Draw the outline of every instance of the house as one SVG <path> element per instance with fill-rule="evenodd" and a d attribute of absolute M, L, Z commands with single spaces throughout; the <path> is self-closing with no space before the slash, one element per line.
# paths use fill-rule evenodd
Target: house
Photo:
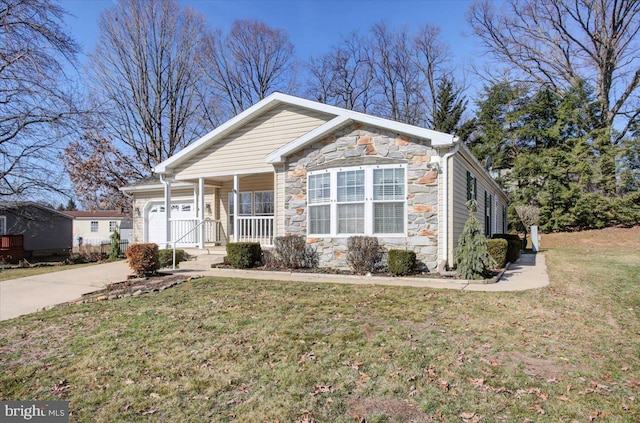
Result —
<path fill-rule="evenodd" d="M 159 179 L 121 188 L 123 192 L 133 197 L 134 242 L 153 242 L 170 247 L 171 242 L 203 248 L 206 244 L 239 241 L 258 241 L 267 246 L 272 245 L 274 237 L 290 234 L 302 235 L 319 253 L 320 266 L 344 267 L 348 237 L 355 235 L 376 236 L 384 248 L 413 249 L 422 263 L 430 268 L 453 260 L 453 252 L 468 215 L 465 203 L 470 197 L 478 200 L 478 218 L 483 224 L 486 235 L 506 231 L 507 196 L 465 146 L 455 136 L 275 92 L 155 167 Z"/>
<path fill-rule="evenodd" d="M 34 202 L 22 201 L 14 202 L 0 202 L 0 235 L 2 239 L 2 249 L 6 248 L 6 255 L 11 255 L 13 260 L 24 257 L 28 258 L 64 254 L 68 254 L 72 247 L 72 227 L 73 217 L 65 213 Z"/>
<path fill-rule="evenodd" d="M 73 244 L 75 248 L 81 245 L 98 245 L 110 242 L 110 237 L 116 229 L 120 232 L 121 240 L 129 239 L 132 229 L 132 223 L 130 215 L 120 210 L 97 210 L 93 211 L 65 211 L 66 214 L 73 216 Z"/>

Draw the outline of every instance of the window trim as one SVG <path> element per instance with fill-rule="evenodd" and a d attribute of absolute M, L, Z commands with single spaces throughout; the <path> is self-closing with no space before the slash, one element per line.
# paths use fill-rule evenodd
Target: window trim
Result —
<path fill-rule="evenodd" d="M 477 177 L 473 175 L 470 171 L 467 170 L 466 175 L 467 179 L 466 186 L 467 201 L 473 199 L 477 201 Z"/>
<path fill-rule="evenodd" d="M 98 233 L 99 231 L 99 221 L 95 220 L 91 220 L 90 223 L 90 233 Z M 95 231 L 94 228 L 94 223 L 95 225 Z"/>
<path fill-rule="evenodd" d="M 308 189 L 307 190 L 307 208 L 317 206 L 329 206 L 330 228 L 329 233 L 311 233 L 310 213 L 307 209 L 307 219 L 306 232 L 308 237 L 345 238 L 353 236 L 398 237 L 406 237 L 408 224 L 407 211 L 407 196 L 408 190 L 407 167 L 406 163 L 400 164 L 381 164 L 337 167 L 307 172 L 307 189 L 310 185 L 310 178 L 316 175 L 329 174 L 330 191 L 328 201 L 310 203 Z M 379 169 L 402 169 L 404 182 L 402 199 L 384 200 L 374 200 L 374 171 Z M 376 203 L 402 203 L 403 209 L 402 232 L 394 233 L 375 233 L 375 227 L 374 208 Z M 345 201 L 339 202 L 337 191 L 338 173 L 359 170 L 364 170 L 364 186 L 365 192 L 363 201 Z M 364 204 L 364 233 L 338 233 L 338 206 L 342 204 Z"/>

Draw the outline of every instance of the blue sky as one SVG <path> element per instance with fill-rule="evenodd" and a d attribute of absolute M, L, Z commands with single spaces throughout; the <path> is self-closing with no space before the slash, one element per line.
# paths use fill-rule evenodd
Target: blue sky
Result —
<path fill-rule="evenodd" d="M 270 26 L 285 29 L 294 45 L 299 59 L 305 61 L 311 56 L 327 52 L 331 46 L 338 43 L 341 35 L 346 35 L 353 31 L 366 31 L 372 24 L 383 20 L 393 27 L 405 25 L 416 32 L 420 25 L 427 23 L 440 27 L 443 40 L 449 44 L 458 65 L 469 65 L 474 55 L 474 39 L 463 35 L 467 27 L 465 16 L 471 0 L 310 0 L 180 0 L 181 4 L 190 6 L 206 16 L 211 27 L 227 31 L 235 19 L 260 19 Z M 101 12 L 114 4 L 115 0 L 61 0 L 61 6 L 74 16 L 67 17 L 67 23 L 72 34 L 82 46 L 85 54 L 93 50 L 97 33 L 97 20 Z"/>

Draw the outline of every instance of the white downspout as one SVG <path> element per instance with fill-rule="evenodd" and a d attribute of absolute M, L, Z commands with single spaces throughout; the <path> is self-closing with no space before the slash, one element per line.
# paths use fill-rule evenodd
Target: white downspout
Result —
<path fill-rule="evenodd" d="M 453 141 L 455 144 L 452 150 L 442 156 L 443 165 L 442 167 L 444 188 L 443 186 L 443 235 L 441 263 L 439 263 L 438 268 L 444 270 L 444 267 L 448 261 L 449 235 L 449 170 L 448 159 L 454 155 L 458 150 L 460 145 L 458 137 L 455 137 Z"/>
<path fill-rule="evenodd" d="M 164 187 L 165 216 L 165 248 L 170 248 L 171 228 L 170 220 L 171 214 L 171 189 L 170 182 L 166 180 L 163 174 L 160 174 L 160 180 Z"/>

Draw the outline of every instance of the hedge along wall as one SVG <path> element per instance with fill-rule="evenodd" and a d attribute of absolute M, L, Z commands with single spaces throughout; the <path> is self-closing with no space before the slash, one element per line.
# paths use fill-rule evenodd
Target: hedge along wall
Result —
<path fill-rule="evenodd" d="M 417 253 L 417 261 L 430 268 L 437 267 L 438 224 L 438 174 L 436 165 L 430 161 L 437 153 L 428 143 L 379 129 L 358 124 L 353 124 L 320 141 L 290 156 L 286 164 L 284 221 L 286 234 L 307 236 L 307 172 L 323 166 L 330 167 L 349 167 L 360 158 L 367 161 L 379 161 L 379 164 L 394 163 L 407 163 L 407 237 L 377 237 L 384 250 L 395 249 L 411 249 Z M 308 238 L 307 242 L 317 248 L 320 267 L 348 267 L 346 261 L 347 237 Z"/>

